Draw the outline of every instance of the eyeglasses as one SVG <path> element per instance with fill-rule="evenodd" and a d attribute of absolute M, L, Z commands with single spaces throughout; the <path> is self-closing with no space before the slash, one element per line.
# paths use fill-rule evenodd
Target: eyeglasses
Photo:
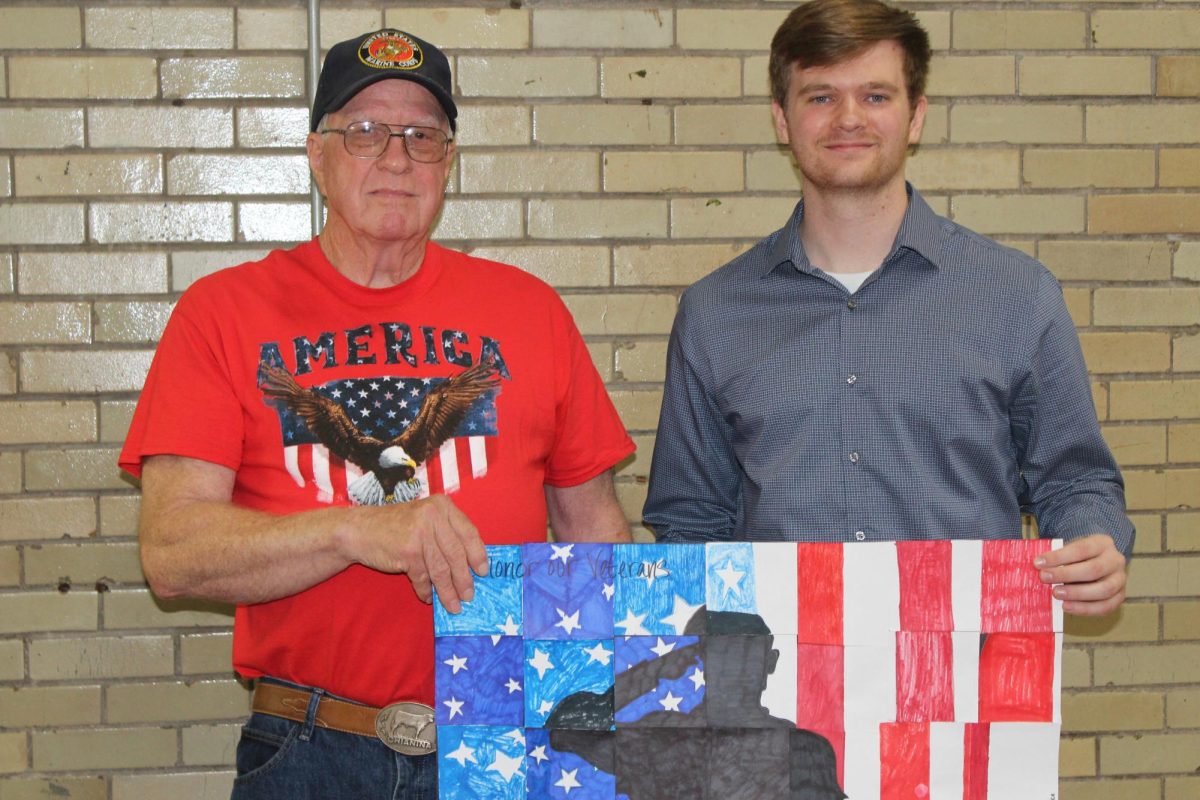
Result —
<path fill-rule="evenodd" d="M 354 158 L 375 159 L 384 154 L 391 137 L 401 137 L 407 156 L 418 163 L 438 163 L 447 156 L 449 143 L 454 140 L 439 129 L 419 126 L 390 126 L 384 123 L 368 121 L 357 121 L 342 129 L 322 129 L 320 133 L 342 133 L 345 148 Z"/>

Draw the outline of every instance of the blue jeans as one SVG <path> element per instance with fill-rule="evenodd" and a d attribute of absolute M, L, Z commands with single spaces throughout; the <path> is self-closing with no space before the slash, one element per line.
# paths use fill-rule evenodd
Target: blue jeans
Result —
<path fill-rule="evenodd" d="M 231 800 L 437 800 L 437 755 L 411 757 L 393 751 L 377 738 L 325 729 L 313 723 L 317 705 L 314 701 L 309 707 L 306 722 L 298 722 L 254 712 L 243 728 L 236 755 L 237 772 Z"/>

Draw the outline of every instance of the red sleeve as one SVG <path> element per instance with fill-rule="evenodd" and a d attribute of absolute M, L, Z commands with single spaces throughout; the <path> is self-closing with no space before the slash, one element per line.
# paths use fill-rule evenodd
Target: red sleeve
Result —
<path fill-rule="evenodd" d="M 227 355 L 222 348 L 223 338 L 216 316 L 205 301 L 190 293 L 185 293 L 171 316 L 158 347 L 137 405 L 119 460 L 119 466 L 134 476 L 140 476 L 144 457 L 158 454 L 172 454 L 208 461 L 237 470 L 241 464 L 244 417 L 238 395 L 233 385 Z"/>
<path fill-rule="evenodd" d="M 561 349 L 555 368 L 555 386 L 559 400 L 556 409 L 556 430 L 554 443 L 547 461 L 545 484 L 558 487 L 567 487 L 581 484 L 595 477 L 633 452 L 635 448 L 608 394 L 569 312 L 555 294 L 552 311 L 553 339 Z"/>

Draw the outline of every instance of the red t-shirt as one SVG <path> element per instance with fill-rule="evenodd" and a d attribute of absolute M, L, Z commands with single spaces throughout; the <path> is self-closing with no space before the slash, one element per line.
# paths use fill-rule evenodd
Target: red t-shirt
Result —
<path fill-rule="evenodd" d="M 547 519 L 543 485 L 572 486 L 591 479 L 634 450 L 565 306 L 549 286 L 513 267 L 474 258 L 430 243 L 418 274 L 396 287 L 370 290 L 347 279 L 330 264 L 315 241 L 202 278 L 181 297 L 158 347 L 120 458 L 121 467 L 136 476 L 146 455 L 173 454 L 221 464 L 237 472 L 232 501 L 246 508 L 285 513 L 352 503 L 349 489 L 363 469 L 338 458 L 283 401 L 268 399 L 260 385 L 260 362 L 282 365 L 299 385 L 338 402 L 361 433 L 388 441 L 412 421 L 428 389 L 488 357 L 500 368 L 499 390 L 478 398 L 457 431 L 420 469 L 421 492 L 447 492 L 490 545 L 544 540 Z M 407 578 L 355 565 L 302 593 L 266 603 L 237 607 L 233 666 L 244 676 L 270 675 L 378 706 L 402 699 L 433 703 L 432 609 L 417 599 Z"/>

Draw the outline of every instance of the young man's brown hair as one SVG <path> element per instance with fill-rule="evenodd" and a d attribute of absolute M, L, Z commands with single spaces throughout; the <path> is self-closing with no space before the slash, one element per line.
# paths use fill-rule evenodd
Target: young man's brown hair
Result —
<path fill-rule="evenodd" d="M 872 45 L 884 41 L 896 41 L 904 51 L 906 90 L 911 104 L 924 94 L 931 53 L 928 35 L 912 13 L 876 0 L 810 0 L 792 11 L 780 26 L 772 40 L 769 67 L 772 97 L 781 107 L 785 105 L 787 91 L 794 66 L 805 68 L 831 65 L 853 57 Z"/>

